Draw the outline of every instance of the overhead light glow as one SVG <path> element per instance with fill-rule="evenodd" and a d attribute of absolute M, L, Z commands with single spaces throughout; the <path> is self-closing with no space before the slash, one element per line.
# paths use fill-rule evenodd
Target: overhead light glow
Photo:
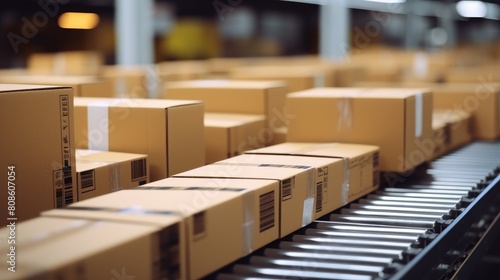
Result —
<path fill-rule="evenodd" d="M 94 13 L 86 13 L 68 12 L 61 15 L 58 20 L 58 24 L 61 28 L 70 29 L 92 29 L 96 27 L 99 22 L 99 16 Z"/>
<path fill-rule="evenodd" d="M 485 3 L 481 1 L 461 1 L 456 4 L 456 9 L 459 15 L 463 17 L 470 18 L 482 18 L 486 16 L 487 12 L 487 8 Z"/>

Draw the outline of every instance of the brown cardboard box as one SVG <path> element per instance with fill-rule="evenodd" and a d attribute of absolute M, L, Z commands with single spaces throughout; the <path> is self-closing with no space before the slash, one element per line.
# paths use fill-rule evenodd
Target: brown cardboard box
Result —
<path fill-rule="evenodd" d="M 344 179 L 344 163 L 342 159 L 336 158 L 284 155 L 247 154 L 234 157 L 219 162 L 216 164 L 259 164 L 299 166 L 309 166 L 314 168 L 314 195 L 315 199 L 314 208 L 314 218 L 316 219 L 342 206 L 342 190 Z"/>
<path fill-rule="evenodd" d="M 472 141 L 472 123 L 471 114 L 466 111 L 462 110 L 433 110 L 433 119 L 439 120 L 449 125 L 449 150 L 453 150 L 462 146 Z"/>
<path fill-rule="evenodd" d="M 198 101 L 151 99 L 138 99 L 75 98 L 75 120 L 76 142 L 77 148 L 144 154 L 148 154 L 150 180 L 154 181 L 168 177 L 174 174 L 204 165 L 205 161 L 203 117 L 203 104 Z"/>
<path fill-rule="evenodd" d="M 346 143 L 375 145 L 380 147 L 380 171 L 389 171 L 402 172 L 412 169 L 425 161 L 432 156 L 434 147 L 427 147 L 432 145 L 432 92 L 427 89 L 388 89 L 336 88 L 318 88 L 289 94 L 287 98 L 287 112 L 294 117 L 289 120 L 287 140 L 293 142 L 329 142 L 336 141 Z"/>
<path fill-rule="evenodd" d="M 312 222 L 314 214 L 314 168 L 301 165 L 297 166 L 288 165 L 288 166 L 260 164 L 235 164 L 218 162 L 217 164 L 206 165 L 192 170 L 174 175 L 173 177 L 182 178 L 217 178 L 221 179 L 228 178 L 253 179 L 262 179 L 279 181 L 280 187 L 280 222 L 279 220 L 280 237 L 283 237 L 304 226 Z"/>
<path fill-rule="evenodd" d="M 15 252 L 15 273 L 8 270 L 11 265 L 3 260 L 0 265 L 0 279 L 128 279 L 132 278 L 141 279 L 187 279 L 181 267 L 185 264 L 181 260 L 183 237 L 182 218 L 172 215 L 157 215 L 157 223 L 138 222 L 134 224 L 108 221 L 47 217 L 39 217 L 16 224 L 16 243 L 9 246 L 14 246 Z M 1 242 L 0 251 L 10 253 L 11 248 L 7 248 L 7 242 Z M 0 236 L 8 236 L 10 229 L 2 228 Z"/>
<path fill-rule="evenodd" d="M 138 188 L 131 190 L 123 190 L 76 203 L 64 210 L 44 212 L 44 215 L 77 218 L 97 218 L 102 220 L 115 221 L 127 220 L 134 223 L 140 222 L 139 216 L 143 218 L 153 215 L 177 215 L 183 217 L 185 228 L 186 251 L 185 258 L 180 261 L 188 267 L 188 279 L 198 279 L 236 260 L 250 251 L 247 242 L 253 232 L 248 232 L 244 224 L 253 222 L 253 218 L 245 215 L 245 211 L 256 206 L 249 197 L 242 195 L 245 189 L 213 188 L 194 187 L 178 188 L 173 188 Z M 217 251 L 217 257 L 214 257 L 213 253 Z M 274 190 L 270 184 L 269 191 Z"/>
<path fill-rule="evenodd" d="M 46 53 L 36 53 L 31 55 L 28 59 L 27 64 L 27 68 L 31 73 L 38 74 L 72 75 L 97 75 L 104 61 L 104 57 L 101 53 L 92 51 L 66 51 L 68 52 Z"/>
<path fill-rule="evenodd" d="M 70 87 L 64 87 L 0 84 L 0 130 L 2 134 L 0 142 L 0 165 L 2 169 L 0 176 L 2 183 L 2 199 L 1 204 L 4 208 L 0 213 L 0 225 L 4 226 L 7 222 L 7 218 L 15 218 L 20 221 L 35 217 L 42 211 L 58 207 L 63 207 L 76 200 L 76 183 L 74 126 L 73 91 Z"/>
<path fill-rule="evenodd" d="M 94 77 L 76 76 L 67 76 L 35 75 L 22 75 L 20 76 L 8 76 L 0 77 L 0 82 L 4 83 L 21 84 L 53 85 L 71 87 L 74 89 L 74 96 L 85 97 L 114 97 L 114 90 L 112 84 L 103 80 Z"/>
<path fill-rule="evenodd" d="M 227 114 L 219 113 L 205 113 L 204 119 L 205 133 L 205 156 L 207 164 L 241 154 L 246 150 L 259 148 L 265 146 L 265 139 L 263 135 L 265 124 L 265 117 L 261 115 Z"/>
<path fill-rule="evenodd" d="M 147 155 L 141 154 L 136 154 L 76 149 L 76 162 L 78 199 L 79 201 L 123 189 L 130 189 L 149 182 Z"/>
<path fill-rule="evenodd" d="M 333 180 L 337 180 L 336 176 L 343 178 L 340 197 L 341 206 L 351 202 L 371 192 L 379 187 L 379 148 L 375 146 L 339 143 L 325 143 L 321 144 L 315 143 L 308 143 L 288 142 L 259 149 L 247 151 L 246 154 L 265 155 L 287 155 L 341 159 L 343 160 L 343 169 L 340 175 L 333 173 L 328 170 L 328 174 L 330 174 L 329 180 L 332 180 L 330 176 L 335 176 Z"/>
<path fill-rule="evenodd" d="M 449 145 L 450 147 L 450 125 L 443 120 L 442 119 L 434 118 L 434 111 L 433 113 L 433 120 L 432 124 L 433 130 L 432 138 L 435 145 L 434 154 L 429 161 L 431 161 L 445 154 L 450 150 Z"/>
<path fill-rule="evenodd" d="M 193 200 L 202 203 L 218 195 L 220 191 L 238 192 L 243 198 L 245 221 L 237 226 L 243 227 L 243 243 L 229 243 L 240 238 L 225 240 L 212 238 L 199 242 L 212 242 L 202 246 L 214 246 L 213 249 L 201 247 L 203 243 L 197 244 L 192 248 L 191 254 L 198 255 L 204 255 L 219 251 L 221 247 L 227 248 L 231 248 L 231 254 L 235 257 L 241 253 L 240 257 L 244 256 L 279 238 L 279 210 L 280 200 L 279 183 L 275 180 L 245 179 L 228 178 L 179 178 L 171 177 L 141 186 L 139 189 L 166 190 L 182 190 L 186 189 L 199 190 L 197 196 L 193 196 Z M 231 223 L 229 216 L 226 216 L 227 223 Z M 234 212 L 237 216 L 241 213 Z M 234 233 L 240 232 L 234 229 Z"/>
<path fill-rule="evenodd" d="M 280 82 L 266 81 L 241 81 L 219 80 L 198 80 L 196 81 L 174 82 L 168 83 L 165 89 L 165 97 L 169 99 L 181 99 L 202 100 L 204 104 L 206 112 L 249 114 L 254 114 L 265 115 L 266 119 L 266 129 L 268 136 L 268 142 L 272 141 L 273 136 L 273 131 L 286 125 L 289 121 L 284 109 L 287 90 L 284 83 Z"/>
<path fill-rule="evenodd" d="M 184 60 L 180 61 L 169 61 L 161 62 L 157 63 L 158 72 L 163 76 L 167 76 L 167 80 L 164 82 L 175 81 L 180 81 L 200 79 L 204 79 L 210 72 L 208 61 L 202 60 Z"/>
<path fill-rule="evenodd" d="M 270 145 L 274 145 L 283 143 L 287 142 L 287 138 L 286 138 L 288 131 L 286 127 L 280 127 L 274 131 L 274 136 L 272 141 L 270 144 Z"/>

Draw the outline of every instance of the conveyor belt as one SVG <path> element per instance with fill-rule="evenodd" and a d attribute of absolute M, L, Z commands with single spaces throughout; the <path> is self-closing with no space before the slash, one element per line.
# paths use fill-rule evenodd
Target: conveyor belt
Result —
<path fill-rule="evenodd" d="M 500 222 L 498 223 L 500 195 L 500 142 L 475 142 L 421 167 L 408 177 L 399 177 L 396 185 L 386 184 L 376 191 L 324 217 L 286 237 L 276 241 L 246 257 L 210 275 L 207 279 L 227 280 L 246 279 L 408 279 L 463 279 L 472 273 L 479 257 L 471 257 L 485 252 L 489 243 L 497 237 L 500 230 Z"/>

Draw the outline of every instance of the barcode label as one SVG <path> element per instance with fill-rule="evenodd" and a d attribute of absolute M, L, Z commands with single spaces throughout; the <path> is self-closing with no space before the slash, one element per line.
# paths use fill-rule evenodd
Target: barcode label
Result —
<path fill-rule="evenodd" d="M 275 226 L 275 207 L 274 209 L 275 201 L 275 195 L 274 191 L 270 191 L 270 192 L 263 194 L 259 196 L 259 211 L 260 233 Z"/>
<path fill-rule="evenodd" d="M 63 189 L 57 189 L 56 192 L 56 208 L 62 208 L 64 206 L 63 203 Z"/>
<path fill-rule="evenodd" d="M 322 211 L 323 197 L 323 181 L 320 181 L 316 183 L 316 212 L 318 212 Z"/>
<path fill-rule="evenodd" d="M 153 264 L 154 275 L 153 279 L 180 279 L 180 263 L 179 226 L 180 225 L 176 224 L 164 229 L 158 233 L 158 241 L 159 245 L 152 248 L 158 248 L 159 256 L 159 260 Z"/>
<path fill-rule="evenodd" d="M 80 187 L 81 193 L 84 193 L 89 192 L 95 190 L 95 187 L 94 170 L 90 170 L 86 171 L 80 172 Z"/>
<path fill-rule="evenodd" d="M 193 215 L 193 236 L 196 237 L 204 234 L 206 229 L 205 215 L 205 211 Z"/>
<path fill-rule="evenodd" d="M 294 176 L 293 178 L 286 179 L 282 181 L 281 192 L 282 190 L 282 201 L 284 201 L 288 200 L 292 198 L 292 192 Z"/>
<path fill-rule="evenodd" d="M 377 152 L 373 154 L 373 186 L 375 186 L 379 185 L 379 153 Z"/>
<path fill-rule="evenodd" d="M 147 175 L 146 159 L 138 159 L 140 160 L 135 160 L 131 162 L 131 167 L 132 181 L 136 181 L 138 180 L 145 179 Z"/>
<path fill-rule="evenodd" d="M 68 206 L 74 202 L 73 185 L 73 180 L 70 166 L 66 167 L 63 167 L 64 185 L 64 206 Z"/>

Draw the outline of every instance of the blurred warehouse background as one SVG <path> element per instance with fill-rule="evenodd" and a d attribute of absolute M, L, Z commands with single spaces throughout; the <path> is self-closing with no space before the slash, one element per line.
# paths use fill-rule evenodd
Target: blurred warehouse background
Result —
<path fill-rule="evenodd" d="M 20 0 L 3 2 L 0 16 L 0 68 L 25 67 L 29 56 L 34 53 L 80 50 L 94 50 L 103 53 L 105 64 L 120 64 L 117 54 L 117 45 L 120 32 L 133 33 L 142 28 L 151 27 L 152 46 L 149 58 L 142 62 L 156 62 L 168 60 L 201 59 L 216 57 L 246 57 L 321 54 L 338 59 L 348 53 L 355 54 L 380 45 L 434 51 L 444 48 L 473 44 L 498 42 L 500 35 L 500 1 L 412 0 L 342 1 L 315 0 L 291 1 L 269 0 L 149 0 L 145 1 L 123 0 Z M 134 2 L 140 2 L 141 6 L 152 6 L 150 11 L 133 11 Z M 139 25 L 130 14 L 149 14 L 149 18 L 141 18 Z M 119 32 L 118 24 L 120 16 L 127 22 L 121 23 L 125 30 Z"/>

